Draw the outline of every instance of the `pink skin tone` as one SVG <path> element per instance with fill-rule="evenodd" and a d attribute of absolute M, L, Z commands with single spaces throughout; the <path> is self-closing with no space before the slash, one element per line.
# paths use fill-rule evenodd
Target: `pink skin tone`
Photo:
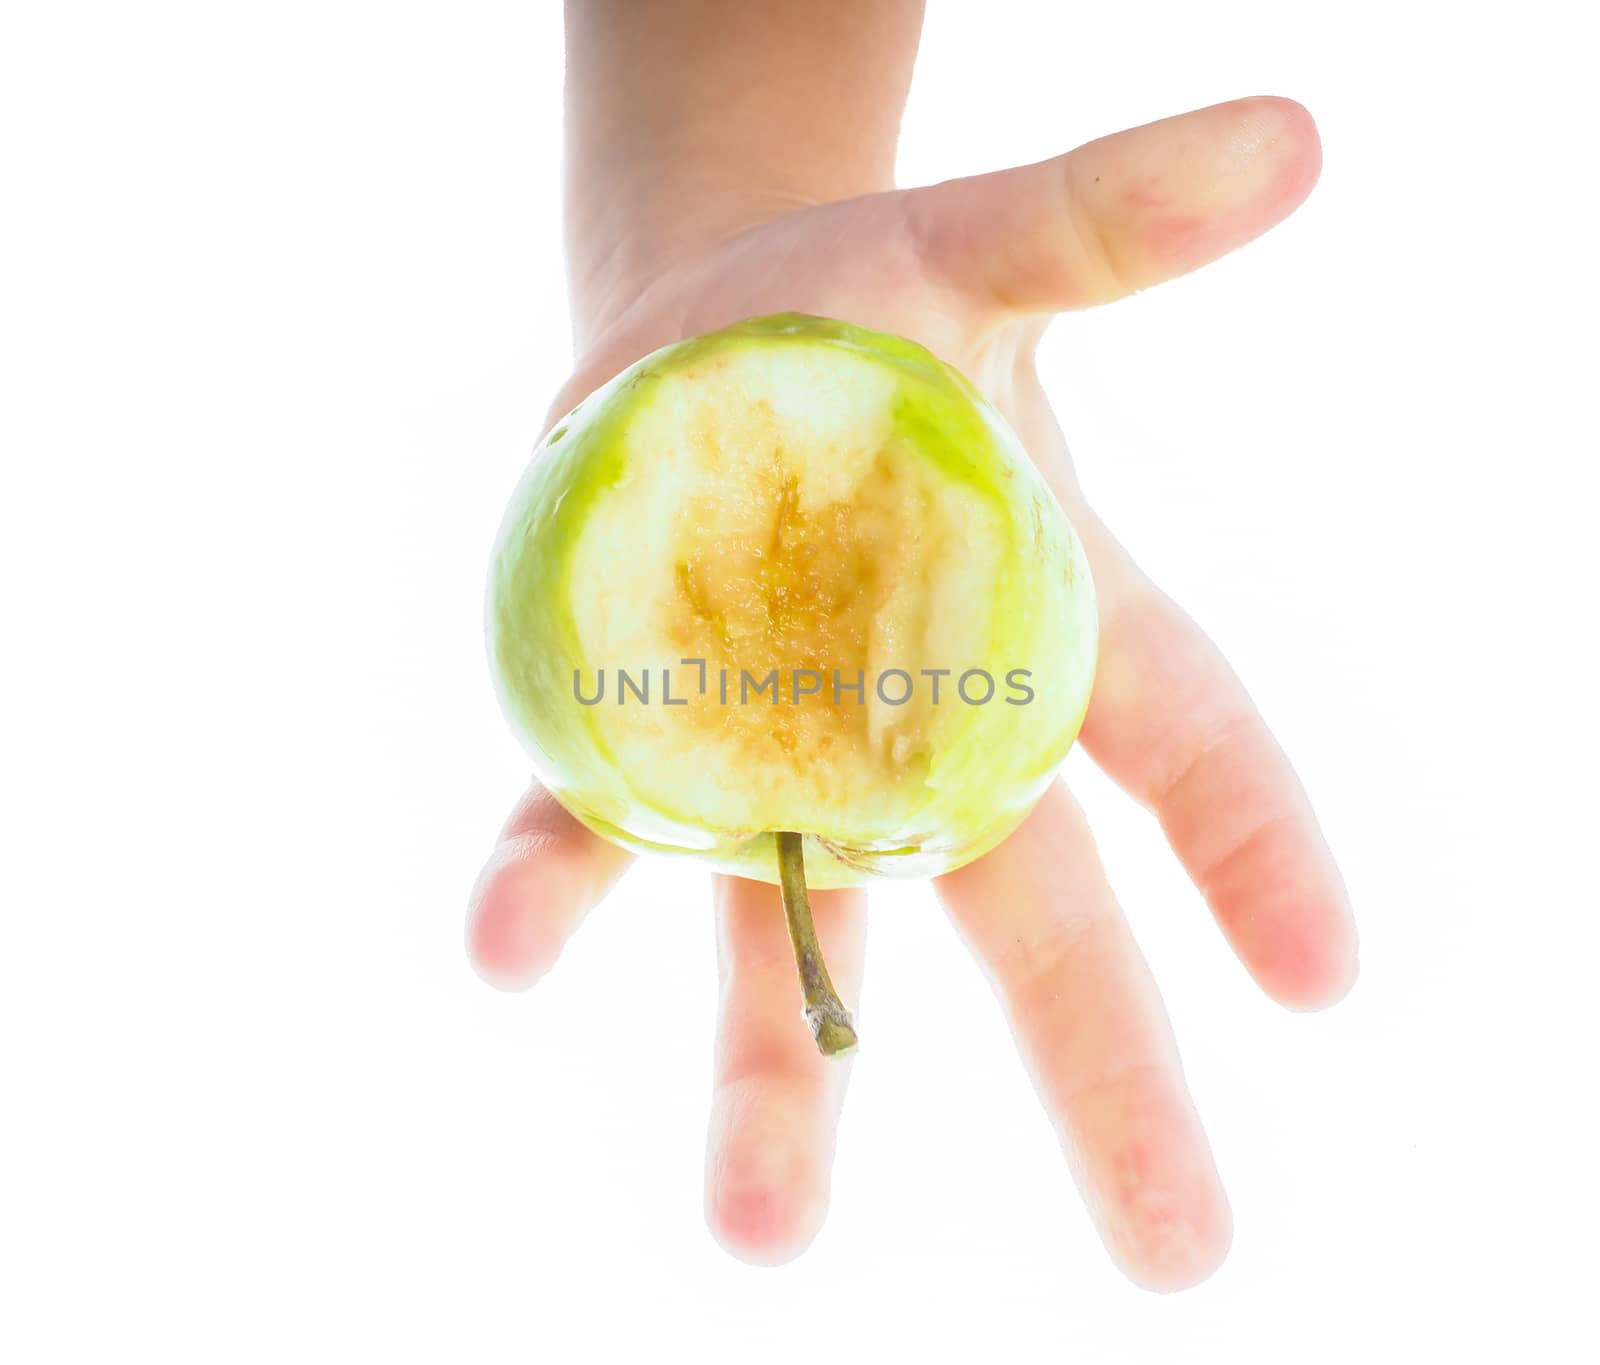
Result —
<path fill-rule="evenodd" d="M 1080 742 L 1113 779 L 1152 811 L 1233 948 L 1264 991 L 1292 1009 L 1322 1008 L 1343 996 L 1356 976 L 1357 938 L 1340 878 L 1296 775 L 1216 646 L 1144 575 L 1083 500 L 1062 435 L 1033 369 L 1033 350 L 1052 312 L 1109 302 L 1202 265 L 1280 222 L 1310 192 L 1321 163 L 1313 120 L 1290 100 L 1249 98 L 1103 138 L 1052 161 L 930 187 L 794 207 L 794 195 L 742 199 L 734 227 L 657 254 L 642 286 L 575 287 L 582 358 L 553 415 L 651 348 L 752 315 L 799 309 L 914 337 L 968 374 L 1007 414 L 1087 545 L 1100 594 L 1103 638 L 1099 679 Z M 938 898 L 994 987 L 1111 1256 L 1138 1284 L 1169 1291 L 1204 1279 L 1227 1253 L 1230 1211 L 1184 1079 L 1159 994 L 1107 883 L 1082 814 L 1059 781 L 1015 834 L 986 857 L 935 882 Z M 775 887 L 717 877 L 721 997 L 707 1169 L 707 1212 L 714 1234 L 736 1256 L 766 1264 L 793 1258 L 814 1238 L 826 1210 L 834 1130 L 850 1068 L 820 1059 L 799 1021 L 800 996 Z M 535 789 L 519 804 L 473 894 L 468 945 L 480 972 L 498 987 L 525 988 L 551 967 L 580 917 L 601 898 L 629 861 Z M 866 892 L 817 893 L 813 907 L 832 975 L 848 1004 L 856 1000 L 863 952 Z"/>

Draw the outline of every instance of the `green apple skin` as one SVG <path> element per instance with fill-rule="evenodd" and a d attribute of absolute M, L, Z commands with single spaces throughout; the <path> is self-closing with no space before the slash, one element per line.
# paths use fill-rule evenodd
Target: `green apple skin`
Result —
<path fill-rule="evenodd" d="M 651 353 L 588 397 L 546 436 L 512 497 L 493 554 L 487 598 L 488 647 L 499 698 L 541 781 L 589 829 L 634 851 L 692 856 L 725 873 L 777 882 L 776 831 L 799 831 L 812 887 L 850 886 L 880 875 L 929 876 L 952 870 L 991 849 L 1021 822 L 1051 780 L 1082 724 L 1094 676 L 1097 641 L 1095 594 L 1082 545 L 1004 419 L 962 375 L 913 342 L 841 322 L 791 313 L 746 321 Z M 937 539 L 903 518 L 862 554 L 894 560 L 899 542 L 920 559 L 899 574 L 899 600 L 870 618 L 873 636 L 898 642 L 904 652 L 863 656 L 917 675 L 920 667 L 984 668 L 997 680 L 1025 668 L 1032 700 L 971 705 L 948 697 L 936 708 L 919 701 L 922 726 L 896 748 L 881 731 L 883 754 L 914 750 L 914 760 L 761 748 L 759 726 L 789 724 L 787 701 L 770 712 L 740 714 L 744 744 L 724 743 L 702 700 L 680 708 L 575 700 L 575 671 L 586 689 L 618 667 L 675 665 L 682 651 L 664 637 L 646 658 L 597 655 L 620 642 L 652 641 L 650 612 L 684 615 L 670 591 L 669 543 L 696 543 L 707 556 L 739 535 L 685 526 L 676 488 L 715 498 L 718 474 L 700 467 L 720 445 L 679 429 L 722 413 L 725 431 L 742 432 L 741 395 L 760 392 L 791 414 L 773 439 L 810 479 L 832 478 L 837 453 L 873 441 L 894 452 L 900 485 L 917 489 Z M 935 657 L 928 640 L 941 630 L 966 656 Z M 830 425 L 833 394 L 859 414 Z M 713 500 L 705 517 L 747 515 L 735 497 L 731 514 Z M 901 721 L 878 711 L 859 733 Z M 800 450 L 813 430 L 831 450 Z"/>

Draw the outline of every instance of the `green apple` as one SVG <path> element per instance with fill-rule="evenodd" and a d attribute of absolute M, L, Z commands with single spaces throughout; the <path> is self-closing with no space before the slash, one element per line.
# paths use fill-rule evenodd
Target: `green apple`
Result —
<path fill-rule="evenodd" d="M 792 314 L 748 321 L 662 349 L 636 363 L 578 405 L 545 439 L 513 496 L 494 551 L 488 597 L 490 650 L 500 698 L 544 785 L 589 828 L 632 849 L 696 856 L 719 870 L 783 885 L 804 975 L 804 885 L 836 888 L 879 875 L 929 876 L 951 870 L 993 847 L 1019 823 L 1044 790 L 1080 729 L 1095 671 L 1097 628 L 1093 586 L 1082 545 L 1006 422 L 965 377 L 913 342 L 839 322 Z"/>

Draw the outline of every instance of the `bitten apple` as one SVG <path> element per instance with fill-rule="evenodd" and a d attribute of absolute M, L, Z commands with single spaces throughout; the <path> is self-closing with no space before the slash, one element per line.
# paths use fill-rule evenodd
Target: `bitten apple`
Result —
<path fill-rule="evenodd" d="M 876 875 L 936 875 L 989 850 L 1019 823 L 1046 787 L 1079 730 L 1093 681 L 1097 639 L 1094 591 L 1082 545 L 1003 418 L 962 375 L 913 342 L 840 322 L 792 314 L 747 321 L 648 355 L 586 399 L 546 437 L 512 498 L 494 553 L 487 601 L 490 649 L 499 696 L 543 783 L 581 822 L 632 849 L 694 856 L 723 871 L 781 884 L 794 932 L 805 888 L 851 885 Z M 825 1052 L 852 1045 L 825 1016 L 807 1009 Z M 805 975 L 807 915 L 795 943 Z"/>

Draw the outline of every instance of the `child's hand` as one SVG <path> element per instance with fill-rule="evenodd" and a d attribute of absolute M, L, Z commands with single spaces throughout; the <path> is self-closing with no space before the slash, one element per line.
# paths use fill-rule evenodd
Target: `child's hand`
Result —
<path fill-rule="evenodd" d="M 1103 139 L 1053 161 L 957 182 L 785 210 L 745 196 L 720 224 L 656 252 L 648 279 L 610 278 L 583 320 L 584 356 L 554 405 L 551 421 L 632 361 L 663 344 L 747 317 L 796 309 L 915 338 L 972 378 L 1007 415 L 1087 545 L 1101 603 L 1099 677 L 1081 741 L 1108 774 L 1157 814 L 1170 842 L 1242 960 L 1268 994 L 1294 1008 L 1322 1007 L 1343 995 L 1356 972 L 1356 939 L 1342 884 L 1296 776 L 1215 645 L 1145 577 L 1082 499 L 1063 438 L 1034 371 L 1034 348 L 1051 313 L 1111 301 L 1199 266 L 1260 233 L 1296 208 L 1318 176 L 1320 144 L 1308 114 L 1289 101 L 1258 99 L 1217 106 Z M 1231 1216 L 1188 1095 L 1159 996 L 1107 884 L 1082 814 L 1059 781 L 1006 844 L 936 883 L 937 894 L 999 991 L 1030 1069 L 1111 1251 L 1130 1276 L 1153 1287 L 1177 1287 L 1207 1275 L 1226 1253 Z M 722 995 L 708 1190 L 709 1219 L 724 1244 L 751 1260 L 791 1257 L 817 1232 L 826 1205 L 832 1134 L 848 1069 L 824 1062 L 798 1021 L 799 996 L 776 887 L 718 877 Z M 537 789 L 517 807 L 475 892 L 470 947 L 481 972 L 498 985 L 525 987 L 549 969 L 576 923 L 617 878 L 631 856 L 591 834 Z M 865 895 L 854 891 L 812 894 L 825 955 L 847 1004 L 859 989 Z"/>

